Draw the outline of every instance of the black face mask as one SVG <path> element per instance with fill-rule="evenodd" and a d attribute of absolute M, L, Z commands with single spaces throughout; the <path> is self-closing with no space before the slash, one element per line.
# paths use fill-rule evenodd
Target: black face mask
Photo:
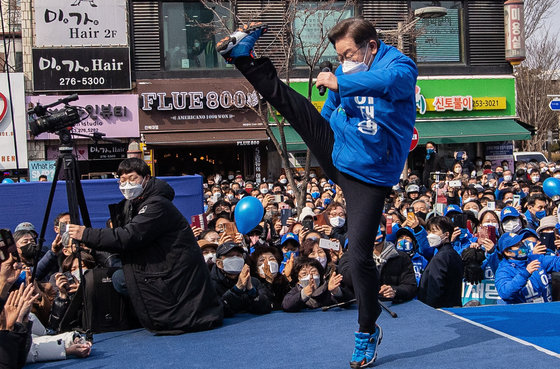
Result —
<path fill-rule="evenodd" d="M 21 252 L 21 254 L 25 259 L 30 261 L 34 259 L 37 248 L 36 244 L 32 242 L 32 243 L 25 245 L 20 248 Z"/>
<path fill-rule="evenodd" d="M 427 216 L 427 213 L 423 212 L 417 212 L 415 213 L 418 218 L 420 218 L 425 221 Z"/>

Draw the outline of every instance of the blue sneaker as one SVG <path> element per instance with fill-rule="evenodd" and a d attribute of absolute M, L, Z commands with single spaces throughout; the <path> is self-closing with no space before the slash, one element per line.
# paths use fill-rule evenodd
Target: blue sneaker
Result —
<path fill-rule="evenodd" d="M 376 324 L 376 331 L 372 334 L 360 332 L 355 332 L 355 346 L 350 365 L 352 369 L 368 367 L 376 360 L 378 346 L 381 342 L 383 334 L 381 328 Z"/>
<path fill-rule="evenodd" d="M 258 38 L 263 34 L 268 31 L 268 25 L 258 22 L 251 22 L 251 23 L 240 28 L 232 34 L 219 41 L 216 46 L 216 48 L 225 59 L 228 64 L 233 64 L 236 58 L 243 56 L 247 56 L 254 57 L 253 50 L 255 44 Z"/>

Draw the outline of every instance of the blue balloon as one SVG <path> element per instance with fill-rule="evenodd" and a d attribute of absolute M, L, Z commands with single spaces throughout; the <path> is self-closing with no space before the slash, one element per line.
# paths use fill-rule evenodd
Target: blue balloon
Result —
<path fill-rule="evenodd" d="M 2 183 L 14 183 L 14 181 L 10 178 L 6 178 L 2 180 Z"/>
<path fill-rule="evenodd" d="M 234 211 L 235 221 L 238 231 L 242 234 L 246 234 L 258 225 L 262 218 L 264 214 L 264 209 L 262 203 L 255 197 L 250 196 L 246 196 L 239 201 L 236 206 Z"/>
<path fill-rule="evenodd" d="M 543 183 L 543 189 L 547 196 L 551 197 L 551 198 L 555 196 L 560 196 L 560 179 L 552 177 L 548 177 L 550 178 L 545 179 Z"/>

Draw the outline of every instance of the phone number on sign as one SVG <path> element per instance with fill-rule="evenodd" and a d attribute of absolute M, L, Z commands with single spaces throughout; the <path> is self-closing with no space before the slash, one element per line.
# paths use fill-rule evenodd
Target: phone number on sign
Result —
<path fill-rule="evenodd" d="M 59 85 L 62 86 L 88 85 L 101 85 L 105 84 L 105 78 L 101 77 L 87 77 L 77 78 L 61 77 L 63 78 L 59 78 Z"/>

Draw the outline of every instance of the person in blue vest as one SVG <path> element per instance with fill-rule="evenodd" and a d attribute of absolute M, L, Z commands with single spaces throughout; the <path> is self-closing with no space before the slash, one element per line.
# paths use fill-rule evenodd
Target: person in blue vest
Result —
<path fill-rule="evenodd" d="M 499 238 L 497 249 L 501 259 L 496 272 L 495 283 L 498 293 L 503 300 L 508 304 L 519 303 L 542 302 L 552 302 L 550 283 L 550 279 L 547 273 L 560 271 L 560 256 L 530 254 L 529 247 L 523 241 L 523 236 L 513 233 L 506 233 Z"/>
<path fill-rule="evenodd" d="M 426 243 L 427 248 L 430 248 L 427 238 L 427 232 L 423 227 L 419 226 L 418 234 L 414 229 L 407 227 L 400 228 L 396 233 L 396 241 L 395 246 L 397 250 L 407 253 L 410 257 L 412 262 L 417 284 L 419 284 L 423 272 L 428 264 L 428 260 L 419 252 L 419 242 L 417 238 L 417 234 L 419 239 Z"/>
<path fill-rule="evenodd" d="M 243 27 L 219 42 L 216 48 L 228 63 L 234 64 L 260 95 L 282 115 L 302 138 L 317 160 L 328 178 L 342 188 L 346 199 L 349 248 L 353 286 L 357 300 L 359 330 L 354 334 L 355 344 L 350 366 L 356 368 L 370 366 L 375 360 L 382 333 L 376 322 L 381 312 L 378 299 L 379 277 L 373 257 L 373 248 L 387 194 L 398 182 L 409 151 L 416 117 L 415 89 L 418 72 L 414 62 L 395 48 L 379 40 L 374 24 L 362 18 L 349 18 L 338 23 L 328 32 L 328 39 L 336 51 L 340 65 L 334 72 L 323 69 L 317 78 L 316 87 L 328 90 L 328 96 L 320 114 L 308 99 L 282 82 L 269 58 L 254 59 L 253 47 L 260 36 L 269 29 L 263 23 L 253 23 Z"/>
<path fill-rule="evenodd" d="M 524 214 L 527 220 L 528 227 L 535 230 L 539 227 L 540 221 L 543 218 L 547 215 L 546 211 L 547 201 L 546 197 L 541 194 L 534 194 L 536 195 L 529 196 L 526 204 L 527 210 Z"/>

